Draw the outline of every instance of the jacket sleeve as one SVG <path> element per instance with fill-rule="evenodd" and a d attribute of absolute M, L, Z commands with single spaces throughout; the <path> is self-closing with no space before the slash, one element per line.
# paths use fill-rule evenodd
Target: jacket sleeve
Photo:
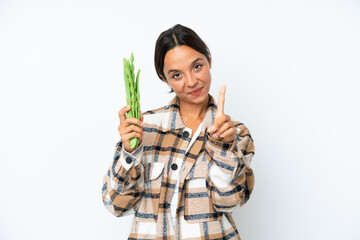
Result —
<path fill-rule="evenodd" d="M 245 204 L 248 200 L 254 188 L 254 175 L 250 165 L 251 160 L 254 154 L 254 142 L 248 130 L 243 123 L 236 122 L 237 133 L 234 141 L 230 143 L 226 143 L 213 139 L 207 131 L 205 148 L 210 157 L 210 162 L 206 178 L 206 185 L 208 193 L 216 210 L 222 212 L 232 212 L 235 207 L 239 207 Z"/>
<path fill-rule="evenodd" d="M 125 150 L 120 139 L 120 140 L 116 145 L 113 161 L 103 179 L 102 196 L 103 202 L 106 208 L 113 214 L 118 217 L 135 213 L 133 208 L 142 196 L 144 189 L 143 187 L 144 183 L 143 173 L 144 171 L 143 166 L 140 162 L 143 154 L 143 143 L 140 144 L 137 149 L 130 153 Z"/>

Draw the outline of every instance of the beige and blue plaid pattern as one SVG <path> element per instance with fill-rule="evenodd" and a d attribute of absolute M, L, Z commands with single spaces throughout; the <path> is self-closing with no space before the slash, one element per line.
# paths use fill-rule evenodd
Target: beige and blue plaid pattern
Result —
<path fill-rule="evenodd" d="M 166 106 L 144 113 L 144 138 L 139 147 L 130 155 L 122 146 L 121 138 L 116 145 L 113 162 L 104 177 L 102 190 L 103 202 L 106 208 L 117 217 L 129 214 L 134 214 L 133 222 L 129 239 L 177 239 L 190 239 L 194 240 L 211 239 L 241 239 L 231 213 L 236 207 L 240 207 L 247 202 L 253 190 L 254 184 L 254 175 L 252 170 L 249 166 L 254 153 L 254 145 L 253 140 L 248 130 L 243 123 L 236 122 L 237 132 L 235 140 L 230 143 L 224 143 L 213 138 L 208 134 L 207 130 L 213 123 L 217 107 L 213 97 L 209 93 L 209 103 L 200 134 L 186 153 L 185 149 L 189 146 L 191 133 L 187 138 L 184 134 L 185 126 L 181 119 L 179 108 L 179 99 L 176 95 Z M 176 221 L 173 225 L 170 214 L 170 202 L 178 177 L 179 183 L 178 204 L 176 214 Z M 179 167 L 175 170 L 170 166 L 175 163 Z"/>

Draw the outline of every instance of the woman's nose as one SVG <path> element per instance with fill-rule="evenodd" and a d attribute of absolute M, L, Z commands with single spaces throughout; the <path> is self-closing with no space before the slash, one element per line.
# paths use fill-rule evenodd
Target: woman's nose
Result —
<path fill-rule="evenodd" d="M 192 87 L 196 85 L 197 84 L 197 80 L 196 77 L 190 74 L 189 74 L 186 81 L 187 86 Z"/>

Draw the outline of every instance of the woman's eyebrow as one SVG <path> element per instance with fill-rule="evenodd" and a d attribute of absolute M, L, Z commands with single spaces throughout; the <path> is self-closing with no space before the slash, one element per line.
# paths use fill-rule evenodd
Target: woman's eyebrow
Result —
<path fill-rule="evenodd" d="M 198 61 L 200 60 L 204 60 L 202 58 L 198 58 L 192 62 L 191 65 L 192 65 Z M 171 72 L 175 72 L 179 70 L 174 69 L 170 69 L 168 72 L 169 75 Z"/>

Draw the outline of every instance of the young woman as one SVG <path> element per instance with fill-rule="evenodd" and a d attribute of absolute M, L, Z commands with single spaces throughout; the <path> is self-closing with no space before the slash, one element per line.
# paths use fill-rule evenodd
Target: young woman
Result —
<path fill-rule="evenodd" d="M 220 89 L 217 105 L 214 99 L 209 93 L 211 82 L 211 54 L 206 45 L 193 30 L 178 24 L 160 34 L 155 47 L 155 68 L 160 79 L 166 83 L 176 95 L 166 106 L 141 114 L 141 119 L 126 117 L 125 113 L 131 109 L 128 105 L 119 111 L 120 124 L 118 128 L 120 137 L 115 149 L 114 159 L 105 176 L 102 192 L 104 204 L 108 210 L 116 216 L 121 216 L 134 213 L 131 231 L 128 239 L 237 239 L 241 239 L 231 213 L 236 208 L 247 202 L 254 187 L 254 174 L 249 166 L 254 153 L 254 144 L 249 132 L 243 123 L 231 120 L 231 116 L 224 114 L 225 86 Z M 130 149 L 129 139 L 138 136 L 140 143 L 137 149 Z"/>

